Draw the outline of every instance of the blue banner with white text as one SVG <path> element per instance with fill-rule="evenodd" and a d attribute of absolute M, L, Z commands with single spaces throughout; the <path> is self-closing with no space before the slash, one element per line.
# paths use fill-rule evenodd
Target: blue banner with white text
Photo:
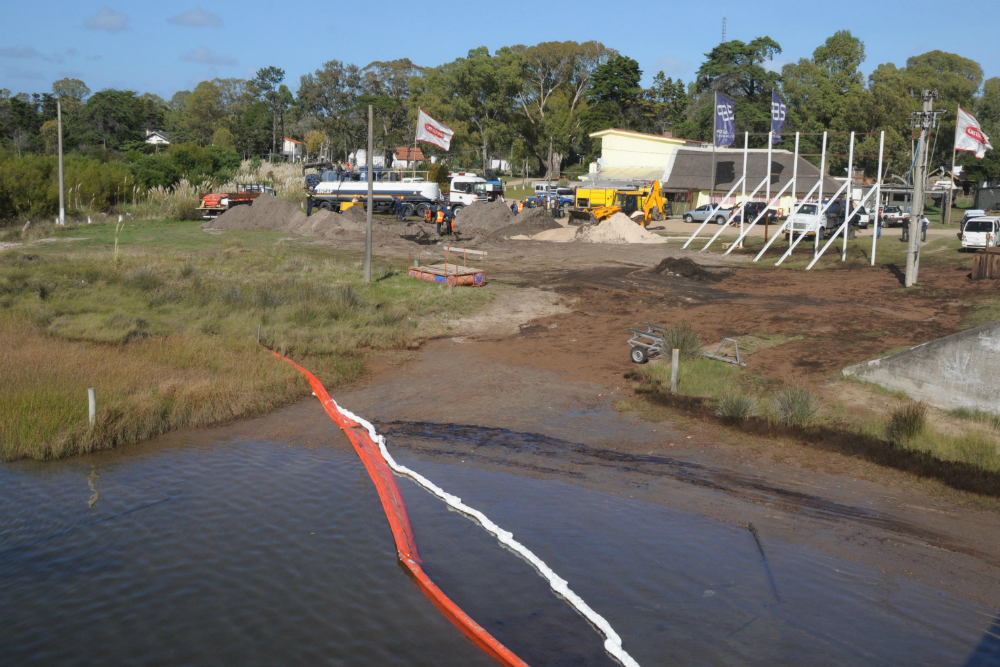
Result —
<path fill-rule="evenodd" d="M 719 93 L 715 93 L 715 126 L 714 145 L 719 146 L 728 146 L 732 145 L 735 139 L 735 122 L 734 111 L 735 105 L 733 100 Z"/>

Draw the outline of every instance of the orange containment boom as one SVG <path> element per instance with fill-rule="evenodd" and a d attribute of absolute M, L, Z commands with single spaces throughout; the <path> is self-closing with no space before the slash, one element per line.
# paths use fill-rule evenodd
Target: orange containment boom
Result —
<path fill-rule="evenodd" d="M 291 365 L 304 375 L 329 416 L 349 438 L 375 485 L 392 532 L 400 564 L 417 585 L 439 610 L 461 630 L 463 634 L 489 655 L 506 667 L 528 667 L 526 663 L 508 649 L 464 612 L 435 585 L 421 568 L 415 541 L 402 496 L 392 471 L 383 458 L 376 443 L 372 441 L 367 430 L 341 413 L 332 398 L 314 375 L 300 365 L 272 350 L 275 357 Z"/>

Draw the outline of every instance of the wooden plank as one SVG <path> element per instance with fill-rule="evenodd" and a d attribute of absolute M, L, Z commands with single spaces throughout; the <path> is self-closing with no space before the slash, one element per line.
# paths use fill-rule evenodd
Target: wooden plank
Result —
<path fill-rule="evenodd" d="M 461 253 L 480 256 L 483 257 L 487 256 L 487 251 L 474 250 L 470 249 L 466 249 L 448 246 L 445 246 L 444 250 L 449 252 L 458 254 Z"/>

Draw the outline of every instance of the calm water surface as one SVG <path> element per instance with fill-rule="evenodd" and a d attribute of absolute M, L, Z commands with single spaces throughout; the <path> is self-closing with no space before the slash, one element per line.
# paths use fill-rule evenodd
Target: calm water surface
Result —
<path fill-rule="evenodd" d="M 0 466 L 0 665 L 493 665 L 434 608 L 397 566 L 391 535 L 372 484 L 353 453 L 264 441 L 230 441 L 136 449 L 59 463 Z M 622 635 L 627 650 L 643 665 L 1000 665 L 1000 642 L 988 639 L 998 611 L 936 590 L 796 546 L 764 541 L 765 558 L 747 530 L 677 511 L 554 482 L 416 461 L 404 461 L 490 516 L 543 558 Z M 611 665 L 596 632 L 552 593 L 531 567 L 500 547 L 484 531 L 404 479 L 401 483 L 427 571 L 467 612 L 532 665 Z"/>

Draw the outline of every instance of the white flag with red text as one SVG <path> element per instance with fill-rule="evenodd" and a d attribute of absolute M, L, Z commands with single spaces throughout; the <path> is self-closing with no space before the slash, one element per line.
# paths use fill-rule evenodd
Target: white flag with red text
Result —
<path fill-rule="evenodd" d="M 989 138 L 983 133 L 977 120 L 970 114 L 959 107 L 958 115 L 955 150 L 974 152 L 978 159 L 982 159 L 986 151 L 993 148 L 989 142 Z"/>
<path fill-rule="evenodd" d="M 418 113 L 416 136 L 416 140 L 433 144 L 445 150 L 449 150 L 451 140 L 454 134 L 453 130 L 442 123 L 432 118 L 420 109 Z"/>

